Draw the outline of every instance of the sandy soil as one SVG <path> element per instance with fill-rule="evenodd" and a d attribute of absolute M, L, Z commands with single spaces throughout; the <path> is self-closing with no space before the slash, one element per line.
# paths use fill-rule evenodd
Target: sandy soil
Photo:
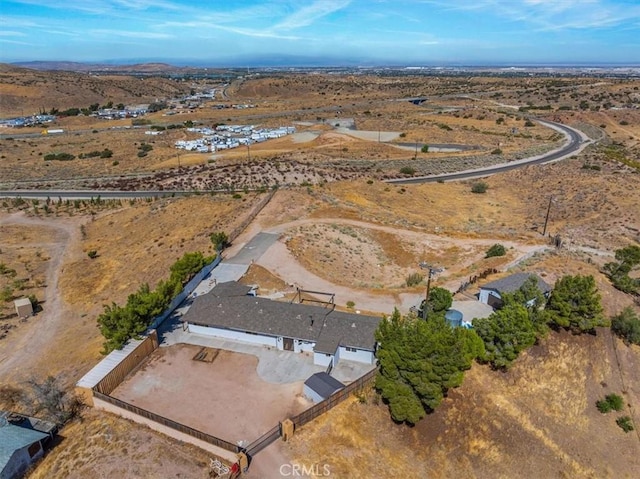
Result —
<path fill-rule="evenodd" d="M 275 385 L 262 381 L 256 373 L 258 359 L 253 356 L 221 350 L 213 362 L 194 361 L 193 357 L 201 350 L 199 346 L 181 344 L 156 350 L 137 372 L 128 378 L 113 392 L 112 396 L 233 443 L 240 441 L 251 442 L 289 416 L 301 412 L 309 406 L 309 402 L 302 397 L 302 382 Z"/>
<path fill-rule="evenodd" d="M 0 343 L 0 376 L 5 380 L 23 380 L 27 377 L 55 365 L 44 365 L 42 359 L 55 345 L 54 337 L 59 333 L 60 329 L 67 326 L 68 313 L 65 309 L 58 283 L 63 264 L 76 260 L 82 253 L 79 249 L 80 224 L 84 221 L 78 218 L 57 219 L 53 221 L 47 218 L 29 217 L 21 212 L 0 217 L 0 227 L 17 226 L 38 228 L 39 236 L 31 240 L 46 251 L 50 258 L 46 279 L 45 297 L 42 305 L 43 309 L 37 316 L 19 328 Z M 30 245 L 27 240 L 24 246 Z"/>
<path fill-rule="evenodd" d="M 422 299 L 423 290 L 412 292 L 402 288 L 402 282 L 409 272 L 420 271 L 418 264 L 422 257 L 430 260 L 448 248 L 457 247 L 457 253 L 447 259 L 440 256 L 439 264 L 446 269 L 440 276 L 438 284 L 452 286 L 455 291 L 460 282 L 455 274 L 482 259 L 487 248 L 498 242 L 513 250 L 509 258 L 512 265 L 535 252 L 543 251 L 548 247 L 541 245 L 530 245 L 496 239 L 460 239 L 383 226 L 359 221 L 335 218 L 297 220 L 271 228 L 267 232 L 283 234 L 283 238 L 269 249 L 256 263 L 303 289 L 335 292 L 337 304 L 345 305 L 347 301 L 354 301 L 358 309 L 390 314 L 395 306 L 405 313 Z M 383 232 L 392 235 L 394 243 L 414 246 L 408 258 L 402 258 L 409 264 L 398 264 L 397 258 L 382 257 L 381 251 L 377 256 L 371 251 L 359 251 L 360 262 L 345 269 L 325 268 L 309 259 L 318 257 L 320 253 L 298 248 L 293 250 L 287 246 L 293 242 L 289 235 L 300 231 L 295 228 L 316 227 L 329 224 L 329 230 L 347 226 L 349 230 L 340 236 L 339 244 L 324 235 L 318 236 L 318 242 L 335 250 L 338 262 L 344 262 L 348 252 L 363 245 L 362 232 L 367 230 Z M 361 286 L 363 278 L 373 278 L 383 282 L 377 290 Z M 308 236 L 306 244 L 310 243 Z"/>

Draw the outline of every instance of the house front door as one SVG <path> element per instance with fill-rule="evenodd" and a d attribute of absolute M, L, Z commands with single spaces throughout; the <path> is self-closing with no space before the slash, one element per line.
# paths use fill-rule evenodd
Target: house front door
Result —
<path fill-rule="evenodd" d="M 293 338 L 288 338 L 284 337 L 283 340 L 283 349 L 287 351 L 293 351 L 294 349 L 294 345 Z"/>

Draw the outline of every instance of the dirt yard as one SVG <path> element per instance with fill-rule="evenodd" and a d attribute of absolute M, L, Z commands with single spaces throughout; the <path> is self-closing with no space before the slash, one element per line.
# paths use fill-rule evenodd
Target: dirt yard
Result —
<path fill-rule="evenodd" d="M 254 356 L 216 349 L 217 354 L 212 362 L 193 360 L 194 356 L 201 350 L 200 346 L 180 344 L 156 350 L 137 372 L 125 380 L 111 395 L 119 399 L 233 443 L 240 441 L 251 442 L 289 416 L 297 414 L 312 404 L 302 397 L 303 382 L 284 384 L 269 384 L 258 377 L 256 370 L 258 359 Z"/>

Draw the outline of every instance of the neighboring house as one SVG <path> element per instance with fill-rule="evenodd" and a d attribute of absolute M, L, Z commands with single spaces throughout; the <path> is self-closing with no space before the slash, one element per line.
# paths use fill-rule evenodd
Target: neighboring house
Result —
<path fill-rule="evenodd" d="M 530 276 L 534 276 L 537 281 L 539 289 L 543 294 L 547 298 L 553 288 L 538 276 L 531 273 L 516 273 L 511 275 L 488 283 L 484 285 L 480 286 L 479 299 L 480 302 L 496 308 L 502 306 L 502 295 L 506 293 L 514 293 L 523 285 Z"/>
<path fill-rule="evenodd" d="M 55 425 L 34 418 L 30 418 L 0 411 L 0 479 L 16 479 L 22 477 L 31 464 L 43 456 L 44 452 L 44 445 L 55 433 Z"/>
<path fill-rule="evenodd" d="M 314 374 L 305 381 L 303 389 L 303 394 L 315 403 L 320 402 L 329 397 L 336 392 L 345 387 L 342 383 L 325 372 L 320 372 Z"/>
<path fill-rule="evenodd" d="M 209 293 L 195 298 L 192 305 L 182 319 L 188 330 L 193 333 L 259 344 L 287 351 L 314 353 L 314 364 L 323 366 L 336 365 L 340 359 L 375 364 L 375 331 L 381 318 L 336 311 L 331 307 L 274 301 L 250 295 L 253 288 L 232 281 L 218 284 Z"/>

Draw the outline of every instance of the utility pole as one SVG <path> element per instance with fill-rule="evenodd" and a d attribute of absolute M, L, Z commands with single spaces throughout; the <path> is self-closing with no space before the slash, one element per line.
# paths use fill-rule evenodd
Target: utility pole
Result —
<path fill-rule="evenodd" d="M 547 227 L 549 218 L 551 205 L 553 200 L 553 196 L 550 196 L 549 202 L 546 214 L 543 230 L 542 235 L 545 236 L 546 236 Z"/>
<path fill-rule="evenodd" d="M 427 264 L 424 260 L 418 264 L 423 269 L 428 269 L 427 280 L 427 285 L 423 310 L 422 315 L 423 313 L 423 320 L 427 320 L 427 306 L 429 297 L 431 281 L 432 277 L 436 274 L 443 271 L 443 268 L 440 268 Z"/>

